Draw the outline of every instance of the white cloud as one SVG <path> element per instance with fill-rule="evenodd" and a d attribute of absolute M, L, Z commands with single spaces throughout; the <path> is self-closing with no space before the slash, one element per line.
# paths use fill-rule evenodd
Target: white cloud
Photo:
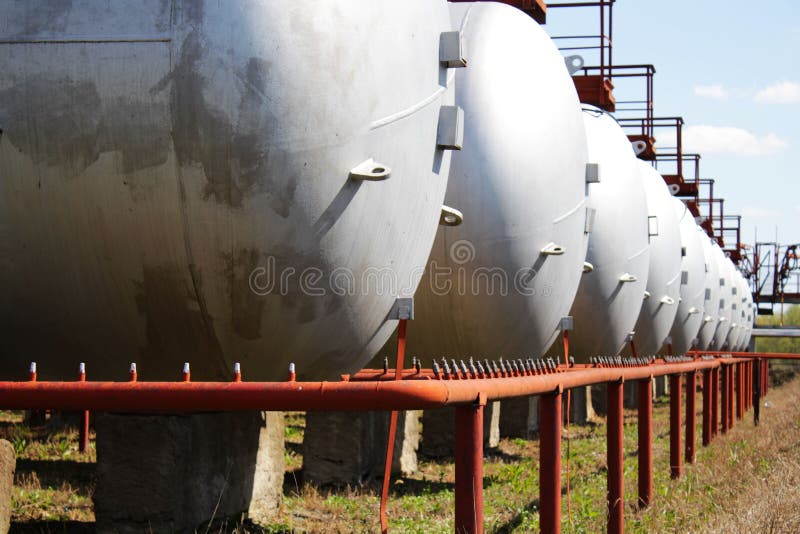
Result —
<path fill-rule="evenodd" d="M 770 208 L 764 208 L 752 206 L 748 206 L 743 208 L 741 214 L 744 216 L 752 218 L 780 217 L 782 215 L 782 211 Z"/>
<path fill-rule="evenodd" d="M 762 136 L 758 136 L 744 129 L 735 127 L 725 127 L 706 125 L 687 126 L 683 130 L 683 140 L 684 152 L 698 152 L 702 154 L 729 154 L 745 156 L 757 156 L 773 154 L 782 151 L 788 147 L 788 143 L 773 133 L 769 133 Z"/>
<path fill-rule="evenodd" d="M 759 103 L 776 104 L 783 104 L 800 103 L 800 83 L 792 82 L 777 82 L 758 91 L 755 96 L 755 101 Z"/>
<path fill-rule="evenodd" d="M 712 84 L 714 85 L 700 86 L 694 86 L 693 91 L 696 96 L 718 100 L 727 100 L 729 95 L 727 90 L 721 84 Z"/>

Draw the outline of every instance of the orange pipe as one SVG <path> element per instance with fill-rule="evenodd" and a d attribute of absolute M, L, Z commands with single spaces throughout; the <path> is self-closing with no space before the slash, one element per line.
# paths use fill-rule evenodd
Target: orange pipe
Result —
<path fill-rule="evenodd" d="M 119 410 L 153 412 L 196 411 L 315 410 L 324 411 L 407 410 L 471 404 L 483 393 L 489 401 L 553 392 L 559 386 L 566 389 L 620 380 L 637 380 L 651 377 L 719 367 L 721 360 L 698 360 L 688 362 L 617 368 L 582 368 L 549 374 L 489 379 L 447 380 L 413 379 L 394 381 L 286 382 L 43 382 L 0 382 L 0 407 L 7 409 Z M 733 363 L 736 359 L 726 359 L 724 363 Z"/>

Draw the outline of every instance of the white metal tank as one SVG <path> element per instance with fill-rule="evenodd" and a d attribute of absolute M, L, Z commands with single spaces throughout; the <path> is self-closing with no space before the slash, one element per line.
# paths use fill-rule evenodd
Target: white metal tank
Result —
<path fill-rule="evenodd" d="M 37 359 L 43 376 L 68 378 L 83 360 L 92 379 L 126 377 L 129 361 L 137 361 L 143 378 L 174 379 L 187 359 L 196 378 L 229 378 L 236 360 L 250 379 L 283 379 L 291 360 L 302 378 L 329 378 L 358 369 L 385 342 L 397 323 L 387 318 L 397 296 L 411 296 L 436 233 L 449 170 L 450 153 L 436 146 L 441 107 L 453 103 L 452 71 L 440 56 L 441 33 L 452 30 L 445 0 L 357 0 L 249 2 L 130 0 L 112 2 L 31 0 L 0 5 L 0 196 L 0 321 L 4 324 L 0 377 L 24 375 L 28 360 Z M 559 136 L 550 144 L 584 165 L 580 144 Z M 543 116 L 563 117 L 547 98 Z M 392 287 L 376 289 L 371 271 Z M 581 255 L 580 247 L 569 243 L 570 254 Z"/>
<path fill-rule="evenodd" d="M 670 331 L 670 335 L 672 342 L 673 354 L 685 354 L 694 344 L 705 316 L 706 275 L 704 249 L 702 241 L 708 239 L 704 231 L 696 224 L 693 216 L 682 201 L 673 196 L 672 204 L 679 222 L 682 249 L 680 297 L 678 302 L 676 316 Z"/>
<path fill-rule="evenodd" d="M 681 270 L 681 235 L 678 221 L 673 204 L 673 199 L 662 176 L 649 164 L 637 158 L 637 164 L 645 191 L 648 210 L 648 235 L 650 248 L 646 292 L 635 327 L 634 342 L 638 355 L 654 355 L 661 349 L 669 333 L 677 312 L 680 298 Z M 623 352 L 631 354 L 627 347 Z"/>
<path fill-rule="evenodd" d="M 720 280 L 719 263 L 714 249 L 716 245 L 704 232 L 701 238 L 704 253 L 705 287 L 703 320 L 697 336 L 699 350 L 710 350 L 719 320 Z"/>
<path fill-rule="evenodd" d="M 749 302 L 747 296 L 749 289 L 747 282 L 738 270 L 736 271 L 739 275 L 738 280 L 737 301 L 739 312 L 739 331 L 735 343 L 736 351 L 742 351 L 745 346 L 745 338 L 747 334 L 749 307 Z"/>
<path fill-rule="evenodd" d="M 571 313 L 574 318 L 574 330 L 570 335 L 570 348 L 576 359 L 584 361 L 595 355 L 617 355 L 632 333 L 641 309 L 647 283 L 650 252 L 648 240 L 648 215 L 647 202 L 638 163 L 629 141 L 620 127 L 611 116 L 594 107 L 584 106 L 583 115 L 589 147 L 589 159 L 599 165 L 599 183 L 589 183 L 589 201 L 596 209 L 586 260 L 586 273 L 582 278 Z"/>
<path fill-rule="evenodd" d="M 738 270 L 729 258 L 725 256 L 729 263 L 728 267 L 731 281 L 731 302 L 730 306 L 731 322 L 730 328 L 727 334 L 724 346 L 727 350 L 735 350 L 738 339 L 741 326 L 740 284 L 739 282 L 740 276 Z"/>
<path fill-rule="evenodd" d="M 731 326 L 728 332 L 725 345 L 728 350 L 736 350 L 741 328 L 742 319 L 741 314 L 742 307 L 741 304 L 741 286 L 740 281 L 741 277 L 735 266 L 731 263 L 729 267 L 732 282 L 731 287 L 732 298 L 731 299 Z"/>
<path fill-rule="evenodd" d="M 733 285 L 733 267 L 729 260 L 718 246 L 714 247 L 720 274 L 720 291 L 719 314 L 719 320 L 712 344 L 713 350 L 722 350 L 726 348 L 729 333 L 735 321 L 734 320 L 732 310 L 732 304 L 734 297 L 732 289 Z"/>
<path fill-rule="evenodd" d="M 460 27 L 468 45 L 468 67 L 456 73 L 456 102 L 464 111 L 464 149 L 453 155 L 446 204 L 463 212 L 462 225 L 439 228 L 426 275 L 416 295 L 416 316 L 408 337 L 409 352 L 421 357 L 521 357 L 542 355 L 555 338 L 561 317 L 567 315 L 579 282 L 586 251 L 586 210 L 585 183 L 587 155 L 585 134 L 577 95 L 562 58 L 553 42 L 530 17 L 504 4 L 490 3 L 451 4 L 453 26 Z"/>
<path fill-rule="evenodd" d="M 741 350 L 748 350 L 750 345 L 750 341 L 756 313 L 756 308 L 752 296 L 748 281 L 746 280 L 745 282 L 747 286 L 746 298 L 747 300 L 746 304 L 745 333 L 741 346 Z"/>

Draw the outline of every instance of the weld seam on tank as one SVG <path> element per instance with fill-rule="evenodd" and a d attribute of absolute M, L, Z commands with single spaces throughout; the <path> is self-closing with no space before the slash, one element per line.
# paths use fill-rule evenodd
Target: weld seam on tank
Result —
<path fill-rule="evenodd" d="M 433 94 L 422 100 L 403 110 L 374 121 L 370 125 L 370 130 L 375 130 L 408 117 L 430 105 L 436 101 L 453 83 L 455 75 L 454 73 L 450 73 L 447 78 L 447 85 L 443 87 L 439 87 Z"/>
<path fill-rule="evenodd" d="M 584 198 L 572 209 L 568 211 L 564 214 L 560 216 L 553 220 L 553 224 L 557 224 L 568 218 L 573 215 L 586 205 L 586 198 Z"/>
<path fill-rule="evenodd" d="M 626 261 L 630 261 L 636 258 L 649 251 L 649 249 L 650 251 L 649 244 L 648 245 L 644 247 L 640 250 L 626 259 Z"/>

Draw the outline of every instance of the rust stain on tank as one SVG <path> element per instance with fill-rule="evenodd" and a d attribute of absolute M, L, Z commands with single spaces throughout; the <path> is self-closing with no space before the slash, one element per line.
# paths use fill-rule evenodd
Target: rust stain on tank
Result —
<path fill-rule="evenodd" d="M 176 267 L 159 266 L 144 268 L 142 281 L 134 281 L 138 311 L 145 319 L 147 345 L 140 349 L 141 373 L 150 372 L 160 377 L 168 377 L 174 372 L 175 378 L 179 377 L 184 361 L 197 362 L 192 368 L 193 375 L 200 379 L 216 379 L 229 378 L 231 372 L 226 366 L 222 348 L 214 332 L 213 324 L 208 317 L 204 317 L 191 280 L 184 272 Z"/>
<path fill-rule="evenodd" d="M 105 105 L 94 83 L 63 78 L 53 79 L 44 75 L 29 78 L 0 92 L 0 121 L 11 144 L 20 151 L 26 154 L 36 163 L 61 168 L 68 179 L 78 176 L 104 152 L 117 151 L 121 152 L 122 172 L 126 174 L 166 163 L 168 155 L 168 131 L 165 119 L 166 103 L 151 103 L 119 98 Z"/>
<path fill-rule="evenodd" d="M 257 250 L 244 248 L 233 254 L 223 255 L 226 268 L 225 277 L 228 281 L 228 288 L 231 307 L 233 329 L 237 335 L 244 339 L 253 340 L 261 338 L 261 322 L 266 302 L 264 298 L 253 291 L 250 285 L 251 275 L 259 265 L 260 254 Z"/>
<path fill-rule="evenodd" d="M 240 99 L 237 110 L 226 110 L 208 101 L 204 94 L 208 86 L 208 82 L 202 72 L 203 63 L 212 52 L 207 49 L 198 31 L 194 30 L 187 34 L 181 45 L 177 62 L 172 72 L 153 87 L 152 92 L 158 92 L 170 86 L 170 93 L 173 143 L 179 164 L 185 166 L 198 163 L 202 166 L 207 182 L 204 189 L 204 198 L 241 209 L 245 197 L 256 193 L 265 194 L 270 198 L 269 207 L 283 218 L 289 217 L 301 171 L 294 169 L 286 152 L 271 145 L 274 133 L 266 93 L 271 63 L 261 58 L 249 57 L 240 69 L 233 69 L 230 90 L 239 90 Z"/>

